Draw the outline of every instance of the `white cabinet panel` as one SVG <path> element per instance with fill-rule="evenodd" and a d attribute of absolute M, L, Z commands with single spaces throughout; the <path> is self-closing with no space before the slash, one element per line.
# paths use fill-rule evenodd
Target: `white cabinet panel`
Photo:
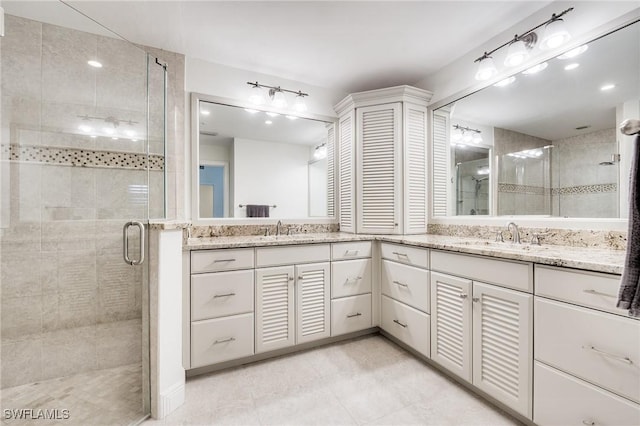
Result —
<path fill-rule="evenodd" d="M 536 361 L 535 366 L 535 398 L 533 422 L 541 426 L 583 426 L 587 425 L 636 426 L 640 424 L 640 406 L 629 401 L 546 365 Z"/>
<path fill-rule="evenodd" d="M 536 297 L 535 304 L 535 359 L 546 363 L 582 378 L 640 403 L 640 327 L 639 321 Z"/>
<path fill-rule="evenodd" d="M 381 245 L 381 254 L 382 258 L 422 268 L 429 269 L 429 250 L 422 248 L 382 242 Z"/>
<path fill-rule="evenodd" d="M 381 328 L 427 357 L 430 357 L 430 317 L 426 314 L 383 295 L 381 305 Z"/>
<path fill-rule="evenodd" d="M 294 320 L 294 266 L 289 266 L 258 269 L 255 271 L 256 275 L 256 349 L 257 353 L 293 345 L 295 341 Z"/>
<path fill-rule="evenodd" d="M 247 249 L 229 249 L 211 250 L 191 251 L 191 273 L 215 272 L 222 271 L 254 268 L 254 248 Z"/>
<path fill-rule="evenodd" d="M 372 291 L 372 259 L 359 259 L 356 260 L 332 262 L 331 267 L 332 271 L 331 288 L 331 297 L 336 298 L 368 293 Z"/>
<path fill-rule="evenodd" d="M 503 402 L 526 417 L 531 418 L 532 370 L 532 334 L 533 296 L 529 294 L 502 288 L 473 281 L 473 384 L 498 400 Z"/>
<path fill-rule="evenodd" d="M 372 241 L 359 241 L 355 242 L 332 243 L 332 260 L 348 260 L 360 258 L 369 258 L 372 254 Z"/>
<path fill-rule="evenodd" d="M 191 367 L 193 368 L 234 359 L 254 354 L 254 344 L 253 340 L 254 320 L 253 312 L 245 314 L 214 319 L 194 322 L 191 325 Z"/>
<path fill-rule="evenodd" d="M 386 260 L 382 260 L 381 285 L 381 292 L 386 295 L 392 298 L 409 305 L 426 313 L 429 313 L 429 271 L 422 269 Z"/>
<path fill-rule="evenodd" d="M 472 296 L 472 284 L 471 280 L 431 272 L 431 358 L 441 365 L 469 382 L 472 380 L 471 374 L 472 362 L 471 353 L 472 335 L 471 330 L 472 322 L 471 309 L 470 305 Z"/>
<path fill-rule="evenodd" d="M 241 270 L 240 271 L 222 272 L 192 275 L 191 280 L 191 320 L 193 321 L 250 312 L 254 310 L 254 270 Z"/>
<path fill-rule="evenodd" d="M 330 244 L 301 244 L 301 245 L 277 247 L 262 247 L 256 249 L 256 267 L 262 267 L 297 264 L 301 263 L 324 262 L 330 260 Z"/>
<path fill-rule="evenodd" d="M 365 329 L 372 327 L 372 299 L 371 294 L 364 294 L 356 296 L 342 298 L 331 301 L 331 335 L 335 336 Z"/>
<path fill-rule="evenodd" d="M 329 263 L 318 264 L 300 265 L 296 266 L 296 274 L 297 278 L 295 283 L 296 303 L 296 343 L 298 344 L 330 336 L 330 270 Z"/>

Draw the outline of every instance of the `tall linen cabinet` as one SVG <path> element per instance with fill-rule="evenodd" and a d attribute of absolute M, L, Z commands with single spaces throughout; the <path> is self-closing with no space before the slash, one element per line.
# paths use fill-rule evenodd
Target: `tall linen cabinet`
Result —
<path fill-rule="evenodd" d="M 408 86 L 398 86 L 388 88 L 351 94 L 336 105 L 335 109 L 339 116 L 338 131 L 338 173 L 339 179 L 338 194 L 340 229 L 344 232 L 378 234 L 421 234 L 427 231 L 427 105 L 432 96 L 432 92 Z"/>

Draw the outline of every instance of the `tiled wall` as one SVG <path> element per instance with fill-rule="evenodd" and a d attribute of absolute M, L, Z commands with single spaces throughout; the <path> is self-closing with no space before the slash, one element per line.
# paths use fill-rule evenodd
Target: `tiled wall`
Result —
<path fill-rule="evenodd" d="M 148 188 L 143 141 L 146 137 L 147 81 L 147 58 L 142 51 L 122 41 L 6 15 L 5 37 L 0 38 L 2 107 L 0 184 L 2 199 L 0 229 L 2 376 L 2 388 L 92 370 L 139 362 L 142 351 L 142 267 L 131 267 L 122 261 L 122 226 L 127 220 L 161 216 L 163 212 L 163 168 L 169 172 L 170 196 L 168 218 L 181 214 L 175 188 L 181 188 L 183 145 L 184 80 L 184 60 L 183 56 L 159 51 L 160 59 L 169 62 L 168 137 L 168 155 L 163 165 L 161 99 L 157 89 L 163 74 L 151 72 L 151 169 Z M 93 139 L 90 132 L 78 131 L 84 115 L 95 117 L 117 117 L 120 121 L 117 130 L 134 130 L 136 137 L 114 139 L 101 131 L 110 123 L 95 119 L 83 121 L 97 131 Z M 94 56 L 105 65 L 101 70 L 90 69 L 85 62 Z"/>

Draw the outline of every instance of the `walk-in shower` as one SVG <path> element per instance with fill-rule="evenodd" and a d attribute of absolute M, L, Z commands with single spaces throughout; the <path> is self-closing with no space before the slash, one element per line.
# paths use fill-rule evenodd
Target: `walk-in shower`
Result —
<path fill-rule="evenodd" d="M 138 422 L 149 412 L 149 373 L 148 262 L 131 266 L 123 260 L 123 225 L 132 220 L 147 225 L 150 217 L 164 217 L 165 159 L 165 104 L 166 70 L 152 57 L 61 2 L 5 2 L 5 36 L 0 38 L 1 60 L 1 147 L 0 180 L 1 189 L 0 242 L 2 325 L 2 405 L 4 420 L 50 417 L 71 424 L 128 424 Z M 132 230 L 127 234 L 129 255 L 136 258 L 145 247 L 140 245 L 140 234 Z"/>

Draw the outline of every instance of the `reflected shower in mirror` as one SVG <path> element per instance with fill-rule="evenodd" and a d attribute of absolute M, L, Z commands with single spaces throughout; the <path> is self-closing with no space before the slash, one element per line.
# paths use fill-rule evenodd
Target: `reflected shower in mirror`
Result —
<path fill-rule="evenodd" d="M 474 189 L 472 182 L 457 181 L 458 148 L 461 143 L 456 124 L 482 130 L 483 144 L 492 148 L 491 186 L 494 197 L 492 214 L 592 218 L 617 218 L 626 208 L 626 182 L 628 178 L 632 143 L 616 132 L 617 123 L 630 116 L 635 116 L 640 107 L 640 23 L 637 21 L 597 39 L 530 68 L 507 79 L 433 110 L 433 216 L 479 213 L 480 209 L 471 209 L 461 193 L 469 199 Z M 462 145 L 473 146 L 472 140 Z"/>
<path fill-rule="evenodd" d="M 299 117 L 268 111 L 262 111 L 210 100 L 198 99 L 198 127 L 197 157 L 197 191 L 193 191 L 200 219 L 217 218 L 272 218 L 291 219 L 333 216 L 332 207 L 334 203 L 329 201 L 335 192 L 332 186 L 336 179 L 328 178 L 333 171 L 334 122 Z"/>
<path fill-rule="evenodd" d="M 454 154 L 455 172 L 454 179 L 455 193 L 455 203 L 456 215 L 488 215 L 490 210 L 490 149 L 481 147 L 458 144 L 453 150 Z"/>

